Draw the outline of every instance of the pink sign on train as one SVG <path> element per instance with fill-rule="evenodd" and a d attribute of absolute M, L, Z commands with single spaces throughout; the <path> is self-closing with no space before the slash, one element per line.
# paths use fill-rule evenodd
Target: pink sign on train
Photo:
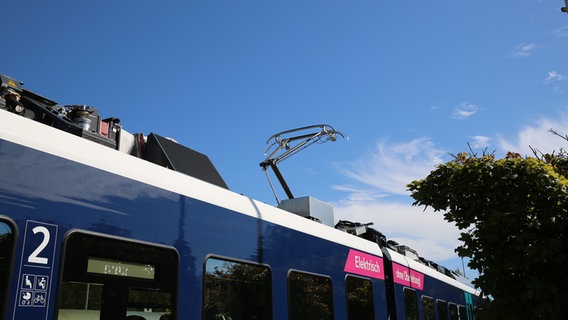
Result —
<path fill-rule="evenodd" d="M 378 257 L 351 249 L 350 250 L 345 264 L 344 271 L 355 274 L 379 279 L 384 279 L 385 275 L 383 265 L 383 258 Z"/>
<path fill-rule="evenodd" d="M 424 284 L 424 275 L 421 273 L 416 271 L 409 268 L 393 262 L 392 262 L 394 282 L 400 284 L 420 290 L 423 290 Z"/>

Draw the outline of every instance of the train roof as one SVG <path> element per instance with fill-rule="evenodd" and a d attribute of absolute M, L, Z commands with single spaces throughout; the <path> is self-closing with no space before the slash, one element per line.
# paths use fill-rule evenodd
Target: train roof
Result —
<path fill-rule="evenodd" d="M 335 229 L 317 222 L 311 221 L 292 213 L 239 194 L 222 187 L 188 175 L 118 151 L 103 145 L 20 116 L 0 109 L 0 137 L 5 140 L 105 171 L 195 199 L 231 210 L 236 213 L 258 218 L 308 234 L 366 252 L 378 256 L 382 256 L 382 252 L 376 244 Z"/>
<path fill-rule="evenodd" d="M 21 82 L 0 74 L 0 103 L 0 137 L 5 140 L 150 185 L 230 210 L 234 212 L 263 220 L 381 257 L 386 253 L 395 262 L 471 292 L 476 292 L 453 272 L 421 257 L 413 250 L 403 245 L 393 245 L 379 232 L 363 224 L 342 221 L 344 229 L 333 227 L 333 219 L 324 214 L 324 220 L 332 220 L 327 225 L 313 221 L 307 221 L 306 217 L 318 219 L 318 215 L 299 213 L 305 208 L 295 208 L 299 203 L 310 208 L 314 206 L 325 209 L 325 205 L 310 197 L 296 199 L 291 203 L 281 202 L 278 208 L 231 191 L 207 156 L 154 133 L 148 135 L 138 134 L 133 135 L 124 130 L 117 118 L 102 119 L 95 108 L 82 105 L 61 106 L 55 102 L 23 88 Z M 14 94 L 19 95 L 26 107 L 18 111 L 17 102 L 6 100 Z M 26 115 L 27 107 L 32 110 Z"/>

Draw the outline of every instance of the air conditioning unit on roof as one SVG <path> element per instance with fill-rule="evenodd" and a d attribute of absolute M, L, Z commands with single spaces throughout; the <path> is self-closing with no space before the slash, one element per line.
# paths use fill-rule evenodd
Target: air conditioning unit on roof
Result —
<path fill-rule="evenodd" d="M 334 227 L 334 210 L 332 206 L 313 197 L 309 196 L 305 197 L 282 200 L 278 205 L 279 208 L 313 220 L 316 218 L 322 223 L 329 226 Z"/>

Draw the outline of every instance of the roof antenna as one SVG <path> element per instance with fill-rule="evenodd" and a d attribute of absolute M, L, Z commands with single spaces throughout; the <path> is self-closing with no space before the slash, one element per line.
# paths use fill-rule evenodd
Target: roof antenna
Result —
<path fill-rule="evenodd" d="M 267 171 L 267 167 L 271 167 L 276 176 L 289 199 L 293 199 L 294 197 L 291 191 L 277 166 L 277 164 L 313 144 L 321 140 L 321 144 L 328 141 L 336 141 L 339 134 L 342 138 L 346 138 L 341 132 L 337 131 L 329 125 L 325 124 L 318 124 L 289 130 L 277 133 L 271 136 L 266 143 L 268 144 L 273 141 L 265 152 L 265 156 L 271 150 L 273 150 L 260 165 L 266 175 L 271 188 L 278 204 L 280 203 Z M 301 133 L 305 131 L 312 131 L 307 133 Z M 314 132 L 313 129 L 320 130 Z"/>

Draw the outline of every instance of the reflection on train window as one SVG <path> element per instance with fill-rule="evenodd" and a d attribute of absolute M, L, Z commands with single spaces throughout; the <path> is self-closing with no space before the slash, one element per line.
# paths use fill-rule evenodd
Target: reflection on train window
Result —
<path fill-rule="evenodd" d="M 59 287 L 58 312 L 57 319 L 63 320 L 72 319 L 99 319 L 103 320 L 126 319 L 135 319 L 146 320 L 155 319 L 166 320 L 175 319 L 178 265 L 178 255 L 174 248 L 139 243 L 113 238 L 109 238 L 86 233 L 75 232 L 70 234 L 66 240 L 62 281 Z"/>
<path fill-rule="evenodd" d="M 433 297 L 423 296 L 422 297 L 423 319 L 426 320 L 434 320 L 436 319 L 435 314 L 434 301 Z"/>
<path fill-rule="evenodd" d="M 7 301 L 8 277 L 10 273 L 10 267 L 12 263 L 12 255 L 14 244 L 14 233 L 10 226 L 4 222 L 0 221 L 0 310 L 5 309 L 1 302 Z M 0 312 L 0 317 L 2 316 L 2 312 Z"/>
<path fill-rule="evenodd" d="M 204 320 L 246 320 L 251 319 L 265 320 L 272 319 L 272 281 L 270 269 L 266 266 L 252 264 L 218 259 L 214 258 L 208 258 L 205 265 L 203 308 Z"/>
<path fill-rule="evenodd" d="M 372 282 L 368 279 L 351 276 L 347 276 L 346 281 L 346 292 L 347 300 L 348 320 L 361 320 L 374 319 L 373 293 L 372 290 Z"/>
<path fill-rule="evenodd" d="M 458 310 L 457 305 L 453 303 L 450 303 L 448 304 L 449 306 L 450 320 L 459 320 L 458 314 Z"/>
<path fill-rule="evenodd" d="M 63 309 L 92 310 L 100 310 L 101 306 L 103 285 L 99 284 L 95 284 L 75 282 L 65 282 L 63 286 L 60 308 Z"/>
<path fill-rule="evenodd" d="M 404 302 L 406 315 L 406 319 L 409 320 L 417 320 L 419 319 L 418 312 L 418 305 L 416 291 L 412 289 L 408 288 L 405 287 L 403 291 L 404 291 Z"/>
<path fill-rule="evenodd" d="M 448 320 L 447 302 L 443 300 L 437 300 L 436 302 L 438 317 L 439 320 Z"/>
<path fill-rule="evenodd" d="M 332 286 L 331 279 L 327 277 L 294 271 L 290 271 L 288 275 L 288 280 L 289 316 L 289 320 L 330 320 L 334 319 L 333 309 Z"/>
<path fill-rule="evenodd" d="M 459 305 L 458 307 L 459 315 L 459 319 L 462 320 L 466 320 L 468 319 L 467 310 L 465 306 L 463 305 Z"/>

